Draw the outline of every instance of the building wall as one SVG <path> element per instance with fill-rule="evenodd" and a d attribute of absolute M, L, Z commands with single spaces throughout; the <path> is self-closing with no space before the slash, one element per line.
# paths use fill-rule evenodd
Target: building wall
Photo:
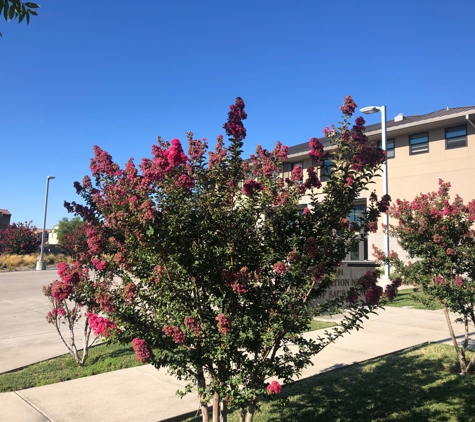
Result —
<path fill-rule="evenodd" d="M 462 197 L 465 203 L 475 199 L 475 186 L 472 182 L 475 178 L 475 129 L 462 118 L 454 120 L 427 125 L 423 125 L 398 133 L 394 136 L 388 131 L 388 139 L 395 139 L 395 157 L 388 159 L 388 191 L 394 204 L 397 199 L 412 200 L 421 193 L 437 191 L 439 179 L 451 183 L 451 199 L 457 194 Z M 457 126 L 462 124 L 467 124 L 467 146 L 446 150 L 445 128 Z M 429 137 L 429 152 L 411 155 L 409 145 L 409 135 L 428 131 Z M 369 244 L 375 244 L 378 248 L 383 249 L 383 237 L 381 224 L 377 233 L 369 236 Z M 400 248 L 395 239 L 390 239 L 390 248 L 398 253 L 401 258 L 407 259 L 404 251 Z M 377 192 L 382 192 L 382 178 L 377 178 L 375 187 Z M 370 136 L 370 140 L 379 141 L 380 135 Z M 390 218 L 390 224 L 397 223 Z"/>
<path fill-rule="evenodd" d="M 0 230 L 7 229 L 10 224 L 11 215 L 9 214 L 4 213 L 0 213 Z"/>
<path fill-rule="evenodd" d="M 426 123 L 422 121 L 409 127 L 394 127 L 388 129 L 387 140 L 394 139 L 395 143 L 395 156 L 387 160 L 388 176 L 388 191 L 394 204 L 396 199 L 402 199 L 413 200 L 418 194 L 437 191 L 439 178 L 452 184 L 451 193 L 452 199 L 457 193 L 466 203 L 475 198 L 475 134 L 475 128 L 466 121 L 465 116 L 451 117 L 434 122 Z M 467 128 L 467 146 L 451 149 L 446 149 L 445 129 L 465 124 Z M 429 152 L 410 155 L 409 136 L 427 131 L 429 138 Z M 304 170 L 310 166 L 308 152 L 289 156 L 288 162 L 284 164 L 283 178 L 290 177 L 290 163 L 303 162 Z M 383 250 L 382 218 L 377 233 L 371 234 L 368 239 L 368 258 L 372 260 L 372 244 Z M 363 191 L 361 199 L 365 199 L 374 189 L 380 198 L 382 194 L 382 177 L 376 177 L 373 184 L 368 187 L 368 191 Z M 405 254 L 394 239 L 390 239 L 390 249 L 396 251 L 401 258 L 405 258 Z M 370 141 L 378 142 L 382 139 L 380 133 L 367 133 Z M 301 203 L 308 203 L 309 197 L 303 197 Z M 390 220 L 390 224 L 395 222 Z"/>

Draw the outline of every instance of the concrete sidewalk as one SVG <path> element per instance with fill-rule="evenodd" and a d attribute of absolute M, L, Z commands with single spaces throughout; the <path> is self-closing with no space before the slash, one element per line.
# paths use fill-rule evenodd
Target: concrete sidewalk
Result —
<path fill-rule="evenodd" d="M 186 384 L 166 374 L 164 370 L 158 371 L 150 365 L 137 367 L 41 387 L 0 394 L 0 421 L 34 422 L 39 421 L 99 421 L 103 422 L 130 421 L 153 422 L 169 420 L 182 421 L 183 415 L 198 411 L 197 395 L 191 394 L 180 400 L 174 393 Z M 44 319 L 49 306 L 41 291 L 41 286 L 55 279 L 55 272 L 0 273 L 0 367 L 11 369 L 65 353 L 64 346 L 60 343 L 56 333 L 47 331 L 49 326 Z M 364 322 L 364 329 L 346 335 L 314 357 L 314 365 L 304 369 L 303 378 L 428 342 L 450 341 L 443 311 L 428 311 L 388 307 Z M 463 331 L 460 324 L 456 324 L 457 334 L 461 335 Z M 37 357 L 32 346 L 32 340 L 36 342 Z M 305 334 L 316 337 L 318 332 Z"/>

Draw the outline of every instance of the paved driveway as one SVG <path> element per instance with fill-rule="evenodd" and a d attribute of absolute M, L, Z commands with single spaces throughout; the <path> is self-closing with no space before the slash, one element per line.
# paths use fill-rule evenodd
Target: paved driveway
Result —
<path fill-rule="evenodd" d="M 63 354 L 67 352 L 52 324 L 47 324 L 46 315 L 50 309 L 49 300 L 42 294 L 42 287 L 57 279 L 56 270 L 32 271 L 0 272 L 0 373 Z M 79 324 L 77 334 L 82 345 L 81 329 L 83 325 Z"/>

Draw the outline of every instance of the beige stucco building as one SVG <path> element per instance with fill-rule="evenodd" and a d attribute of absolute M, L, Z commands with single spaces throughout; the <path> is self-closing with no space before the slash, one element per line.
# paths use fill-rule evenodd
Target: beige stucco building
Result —
<path fill-rule="evenodd" d="M 387 147 L 388 191 L 394 202 L 396 198 L 412 200 L 416 195 L 438 190 L 438 179 L 450 182 L 452 197 L 457 193 L 467 202 L 475 198 L 475 106 L 468 107 L 449 108 L 422 115 L 410 116 L 399 115 L 387 122 Z M 294 166 L 303 165 L 304 170 L 310 166 L 308 143 L 303 143 L 289 148 L 288 160 L 283 165 L 283 177 L 287 177 Z M 378 232 L 370 235 L 367 244 L 361 244 L 359 249 L 352 252 L 348 258 L 355 260 L 372 259 L 372 243 L 383 250 L 383 235 L 381 225 Z M 369 191 L 365 192 L 355 205 L 356 214 L 365 210 L 367 197 L 374 188 L 380 197 L 382 193 L 382 177 L 377 177 Z M 371 141 L 381 142 L 381 124 L 366 126 L 366 134 Z M 404 255 L 394 239 L 390 239 L 390 249 L 395 250 L 403 257 Z M 303 197 L 302 207 L 309 198 Z M 326 177 L 321 173 L 322 183 Z"/>

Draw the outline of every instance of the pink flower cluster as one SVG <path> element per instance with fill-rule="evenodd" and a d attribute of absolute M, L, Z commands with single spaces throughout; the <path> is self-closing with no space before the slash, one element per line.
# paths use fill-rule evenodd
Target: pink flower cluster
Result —
<path fill-rule="evenodd" d="M 303 172 L 301 167 L 299 166 L 301 165 L 296 165 L 298 166 L 295 166 L 291 173 L 291 177 L 290 180 L 293 181 L 302 181 L 303 179 Z"/>
<path fill-rule="evenodd" d="M 113 296 L 109 293 L 108 292 L 99 290 L 98 292 L 97 290 L 94 296 L 96 301 L 100 308 L 101 309 L 106 312 L 115 312 L 116 308 L 116 307 L 113 301 Z"/>
<path fill-rule="evenodd" d="M 94 152 L 94 157 L 91 161 L 90 168 L 94 177 L 104 174 L 111 176 L 115 176 L 119 168 L 117 164 L 113 163 L 111 155 L 104 151 L 99 147 L 96 144 L 93 148 Z"/>
<path fill-rule="evenodd" d="M 383 288 L 377 285 L 377 280 L 378 276 L 377 272 L 368 271 L 358 280 L 358 284 L 362 285 L 365 291 L 364 295 L 367 303 L 371 305 L 376 305 L 379 301 L 383 293 Z"/>
<path fill-rule="evenodd" d="M 79 261 L 74 261 L 72 265 L 70 265 L 64 262 L 57 263 L 57 269 L 58 274 L 65 283 L 75 285 L 79 283 L 83 277 L 87 277 L 88 273 L 87 268 L 83 268 Z"/>
<path fill-rule="evenodd" d="M 246 136 L 246 130 L 242 122 L 244 120 L 248 117 L 244 110 L 245 106 L 244 102 L 241 97 L 237 97 L 234 105 L 230 105 L 230 110 L 228 113 L 228 121 L 222 126 L 225 130 L 227 135 L 234 138 L 238 142 L 243 140 Z"/>
<path fill-rule="evenodd" d="M 300 255 L 297 251 L 293 250 L 288 253 L 288 258 L 289 262 L 296 261 L 300 258 Z"/>
<path fill-rule="evenodd" d="M 316 239 L 312 236 L 306 240 L 306 242 L 304 248 L 305 252 L 312 258 L 316 258 L 317 254 L 318 247 Z"/>
<path fill-rule="evenodd" d="M 231 322 L 229 318 L 224 313 L 220 313 L 216 318 L 218 322 L 218 331 L 222 334 L 229 334 L 231 330 Z"/>
<path fill-rule="evenodd" d="M 132 340 L 132 346 L 136 355 L 136 360 L 140 362 L 144 363 L 150 360 L 153 355 L 153 353 L 150 347 L 146 342 L 146 341 L 137 337 Z"/>
<path fill-rule="evenodd" d="M 281 275 L 285 274 L 288 270 L 289 268 L 288 264 L 286 264 L 280 261 L 278 261 L 278 262 L 274 264 L 274 269 L 275 273 Z"/>
<path fill-rule="evenodd" d="M 267 390 L 269 394 L 277 394 L 281 393 L 282 390 L 282 386 L 277 381 L 273 381 L 267 386 Z"/>
<path fill-rule="evenodd" d="M 183 344 L 185 341 L 185 335 L 182 330 L 178 327 L 174 326 L 169 326 L 167 325 L 162 328 L 162 332 L 168 337 L 172 338 L 173 341 L 177 344 Z"/>
<path fill-rule="evenodd" d="M 454 285 L 458 287 L 463 287 L 464 285 L 464 283 L 461 277 L 457 275 L 455 278 L 455 280 Z"/>
<path fill-rule="evenodd" d="M 56 281 L 52 284 L 51 289 L 51 294 L 53 298 L 60 302 L 63 301 L 69 297 L 73 290 L 73 286 L 69 283 L 64 281 Z"/>
<path fill-rule="evenodd" d="M 187 158 L 183 151 L 180 141 L 177 139 L 173 139 L 171 145 L 170 150 L 166 151 L 166 155 L 168 160 L 168 165 L 165 170 L 167 172 L 171 171 L 173 168 L 177 167 L 186 163 Z"/>
<path fill-rule="evenodd" d="M 201 327 L 200 323 L 190 316 L 186 316 L 184 320 L 185 328 L 186 326 L 187 330 L 192 331 L 195 335 L 199 335 L 201 332 Z"/>
<path fill-rule="evenodd" d="M 311 167 L 307 168 L 307 178 L 304 183 L 304 187 L 307 189 L 317 188 L 318 190 L 321 186 L 321 183 L 315 170 L 314 167 Z"/>
<path fill-rule="evenodd" d="M 340 107 L 341 110 L 345 116 L 351 117 L 357 107 L 356 103 L 354 101 L 350 95 L 346 96 L 344 101 L 344 105 Z"/>
<path fill-rule="evenodd" d="M 387 194 L 386 194 L 382 196 L 380 201 L 378 202 L 377 203 L 378 210 L 382 213 L 384 213 L 389 209 L 390 205 L 391 197 Z"/>
<path fill-rule="evenodd" d="M 231 287 L 235 293 L 246 294 L 249 290 L 249 285 L 252 279 L 252 272 L 246 267 L 242 267 L 237 274 L 227 269 L 222 270 L 222 274 L 226 282 L 227 286 Z"/>
<path fill-rule="evenodd" d="M 320 263 L 318 264 L 312 268 L 311 273 L 311 277 L 313 282 L 314 281 L 316 283 L 320 282 L 326 271 L 326 267 L 324 263 Z"/>
<path fill-rule="evenodd" d="M 130 305 L 134 302 L 137 291 L 137 287 L 134 283 L 130 282 L 125 286 L 125 287 L 122 293 L 122 296 L 126 304 Z"/>
<path fill-rule="evenodd" d="M 400 278 L 395 278 L 397 279 L 393 280 L 391 284 L 387 284 L 386 287 L 385 291 L 383 295 L 385 297 L 391 302 L 392 302 L 397 295 L 398 289 L 402 284 L 402 279 Z"/>
<path fill-rule="evenodd" d="M 206 138 L 203 138 L 203 140 L 193 139 L 192 137 L 193 135 L 190 131 L 188 134 L 189 143 L 188 141 L 188 155 L 191 161 L 199 160 L 203 156 L 207 148 L 207 145 Z"/>
<path fill-rule="evenodd" d="M 114 334 L 118 331 L 117 325 L 108 319 L 100 316 L 96 314 L 88 312 L 86 315 L 88 319 L 89 324 L 92 329 L 93 333 L 97 336 L 107 337 Z"/>
<path fill-rule="evenodd" d="M 66 312 L 64 308 L 60 307 L 56 307 L 58 308 L 54 308 L 49 312 L 48 313 L 46 317 L 47 321 L 50 323 L 54 320 L 55 320 L 59 317 L 64 317 L 66 316 Z"/>
<path fill-rule="evenodd" d="M 250 179 L 243 184 L 243 190 L 242 188 L 243 193 L 247 196 L 250 196 L 262 190 L 262 184 L 256 180 Z"/>
<path fill-rule="evenodd" d="M 92 258 L 92 263 L 97 270 L 100 271 L 104 270 L 107 266 L 107 262 L 104 260 L 100 260 L 96 258 L 94 258 L 93 260 Z"/>
<path fill-rule="evenodd" d="M 322 166 L 324 162 L 325 154 L 324 149 L 322 144 L 317 138 L 313 137 L 314 138 L 311 138 L 309 142 L 310 150 L 309 155 L 312 161 L 313 162 L 320 166 Z"/>

